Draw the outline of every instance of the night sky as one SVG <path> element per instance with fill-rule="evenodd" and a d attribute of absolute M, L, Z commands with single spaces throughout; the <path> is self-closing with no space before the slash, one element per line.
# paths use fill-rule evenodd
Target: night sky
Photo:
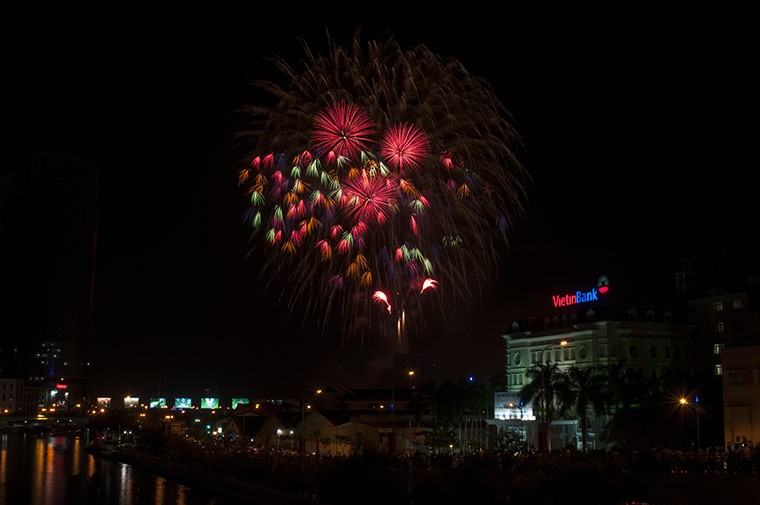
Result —
<path fill-rule="evenodd" d="M 268 58 L 276 53 L 296 65 L 303 57 L 300 36 L 316 51 L 325 48 L 325 29 L 347 44 L 359 19 L 366 40 L 393 34 L 405 49 L 421 43 L 437 54 L 458 58 L 470 73 L 487 79 L 511 114 L 526 147 L 518 155 L 531 176 L 525 219 L 515 228 L 512 246 L 481 310 L 462 315 L 429 336 L 420 349 L 434 354 L 440 380 L 503 372 L 504 334 L 516 317 L 549 311 L 548 295 L 604 273 L 624 292 L 649 294 L 672 289 L 674 259 L 725 250 L 738 256 L 756 254 L 749 239 L 741 237 L 757 219 L 754 146 L 756 142 L 756 59 L 742 13 L 711 13 L 689 24 L 678 16 L 619 24 L 618 18 L 601 25 L 591 17 L 577 24 L 535 18 L 451 15 L 449 22 L 388 16 L 266 18 L 229 12 L 188 18 L 130 16 L 97 21 L 74 21 L 75 16 L 20 19 L 6 64 L 7 144 L 13 163 L 25 163 L 34 152 L 51 151 L 80 157 L 101 167 L 101 209 L 96 268 L 95 304 L 97 327 L 93 395 L 194 395 L 205 387 L 227 396 L 291 394 L 329 384 L 374 388 L 387 380 L 390 355 L 376 346 L 342 345 L 335 335 L 320 336 L 292 320 L 256 282 L 257 264 L 246 260 L 248 229 L 242 222 L 242 195 L 236 184 L 231 136 L 244 124 L 234 110 L 262 99 L 251 79 L 283 79 Z"/>

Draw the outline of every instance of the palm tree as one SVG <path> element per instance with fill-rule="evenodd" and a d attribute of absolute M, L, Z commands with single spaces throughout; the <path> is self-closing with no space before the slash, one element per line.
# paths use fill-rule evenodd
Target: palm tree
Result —
<path fill-rule="evenodd" d="M 562 390 L 564 382 L 567 380 L 566 375 L 559 367 L 557 363 L 543 364 L 538 362 L 526 371 L 526 376 L 530 381 L 520 390 L 519 395 L 524 403 L 530 402 L 534 405 L 541 404 L 540 410 L 542 427 L 539 443 L 539 449 L 546 449 L 548 427 L 554 419 L 557 408 L 558 393 Z"/>
<path fill-rule="evenodd" d="M 478 413 L 480 405 L 476 395 L 477 389 L 477 385 L 461 377 L 457 383 L 447 380 L 435 390 L 435 398 L 437 421 L 454 425 L 459 425 L 463 415 Z"/>
<path fill-rule="evenodd" d="M 587 409 L 591 405 L 596 415 L 606 412 L 606 406 L 604 393 L 607 380 L 607 375 L 598 367 L 588 367 L 580 368 L 572 365 L 565 373 L 565 380 L 560 383 L 558 392 L 562 410 L 566 411 L 574 409 L 580 420 L 582 439 L 582 450 L 586 451 L 588 443 L 588 428 Z"/>
<path fill-rule="evenodd" d="M 607 378 L 607 411 L 614 414 L 619 411 L 626 413 L 633 409 L 647 405 L 651 402 L 657 402 L 662 393 L 663 386 L 662 379 L 645 377 L 640 371 L 630 368 L 624 359 L 609 364 L 604 368 Z"/>

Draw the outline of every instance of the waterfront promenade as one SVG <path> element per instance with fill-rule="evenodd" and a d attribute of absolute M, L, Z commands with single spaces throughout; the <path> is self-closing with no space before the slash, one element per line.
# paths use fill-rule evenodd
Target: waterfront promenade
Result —
<path fill-rule="evenodd" d="M 95 459 L 112 460 L 132 467 L 183 485 L 200 493 L 220 497 L 219 503 L 270 505 L 416 504 L 454 505 L 475 503 L 479 505 L 529 503 L 601 503 L 615 505 L 629 503 L 755 505 L 760 494 L 760 449 L 719 450 L 683 452 L 664 449 L 641 451 L 561 451 L 520 454 L 492 451 L 466 453 L 424 454 L 393 457 L 385 451 L 367 448 L 350 456 L 333 456 L 326 454 L 302 454 L 296 451 L 228 442 L 212 437 L 157 436 L 150 439 L 143 437 L 139 448 L 133 443 L 119 444 L 111 454 L 99 452 Z M 60 461 L 58 449 L 81 438 L 81 448 L 94 436 L 31 436 L 30 442 L 46 440 L 42 449 L 29 449 L 29 455 Z M 82 461 L 78 466 L 94 479 L 101 475 L 96 465 Z M 150 488 L 165 488 L 148 482 L 141 487 L 143 494 Z M 54 468 L 58 465 L 39 463 L 39 468 Z M 68 477 L 56 477 L 56 481 L 65 482 Z M 125 487 L 137 491 L 138 485 Z M 101 489 L 109 488 L 103 481 Z"/>
<path fill-rule="evenodd" d="M 146 470 L 184 484 L 192 488 L 200 487 L 212 493 L 225 496 L 256 505 L 296 505 L 303 504 L 320 505 L 314 496 L 301 496 L 268 488 L 260 483 L 254 483 L 234 475 L 222 474 L 213 471 L 199 462 L 187 461 L 181 462 L 154 455 L 141 451 L 129 446 L 120 446 L 108 454 L 100 453 L 99 456 L 112 458 L 124 463 L 136 466 Z"/>
<path fill-rule="evenodd" d="M 248 452 L 223 444 L 202 445 L 190 444 L 183 450 L 172 446 L 164 456 L 151 455 L 129 448 L 119 451 L 117 457 L 168 477 L 259 505 L 324 504 L 330 505 L 408 503 L 437 505 L 527 503 L 607 503 L 615 505 L 637 502 L 662 505 L 689 504 L 756 505 L 760 490 L 760 451 L 729 453 L 687 453 L 665 450 L 631 453 L 562 451 L 544 454 L 510 455 L 494 452 L 454 455 L 395 457 L 379 452 L 352 456 L 302 455 L 294 452 L 269 449 Z"/>

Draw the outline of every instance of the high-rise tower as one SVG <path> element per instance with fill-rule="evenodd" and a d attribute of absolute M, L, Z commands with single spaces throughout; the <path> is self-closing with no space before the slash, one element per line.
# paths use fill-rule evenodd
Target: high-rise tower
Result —
<path fill-rule="evenodd" d="M 19 178 L 13 173 L 0 174 L 0 376 L 20 378 L 22 374 L 20 364 L 21 359 L 18 353 L 22 333 L 19 327 L 20 318 L 17 303 L 19 296 L 18 288 L 20 276 L 18 258 L 20 239 L 18 214 L 20 210 L 19 200 L 21 193 L 19 186 Z"/>
<path fill-rule="evenodd" d="M 0 300 L 5 306 L 0 312 L 10 316 L 10 320 L 2 326 L 3 332 L 0 336 L 8 376 L 10 372 L 27 380 L 27 385 L 45 387 L 46 403 L 62 407 L 81 403 L 88 399 L 89 373 L 94 332 L 93 315 L 93 290 L 98 222 L 99 171 L 96 166 L 83 160 L 64 155 L 44 153 L 33 157 L 28 171 L 17 175 L 11 188 L 8 177 L 2 207 L 7 224 L 1 228 L 10 241 L 4 246 L 0 257 L 8 284 L 0 293 Z"/>

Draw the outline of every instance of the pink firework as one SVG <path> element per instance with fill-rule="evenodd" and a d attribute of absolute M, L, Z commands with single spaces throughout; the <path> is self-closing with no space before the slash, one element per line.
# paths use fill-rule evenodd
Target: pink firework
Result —
<path fill-rule="evenodd" d="M 380 147 L 381 155 L 388 165 L 402 172 L 420 168 L 425 158 L 430 152 L 427 136 L 421 128 L 411 123 L 395 124 L 384 132 Z"/>
<path fill-rule="evenodd" d="M 398 198 L 396 183 L 390 179 L 382 176 L 371 176 L 363 169 L 361 175 L 350 179 L 344 183 L 343 191 L 346 198 L 345 203 L 341 209 L 345 215 L 354 223 L 378 224 L 383 226 L 397 211 Z"/>
<path fill-rule="evenodd" d="M 433 289 L 433 290 L 437 289 L 438 283 L 439 282 L 434 279 L 430 278 L 426 278 L 423 282 L 420 292 L 421 293 L 428 289 Z"/>
<path fill-rule="evenodd" d="M 375 302 L 380 303 L 384 303 L 388 312 L 390 313 L 392 312 L 392 308 L 388 300 L 387 295 L 383 292 L 378 290 L 373 294 L 372 298 Z"/>
<path fill-rule="evenodd" d="M 374 135 L 374 123 L 364 109 L 354 104 L 342 101 L 337 104 L 324 110 L 315 116 L 312 140 L 316 149 L 320 152 L 326 154 L 333 152 L 338 155 L 354 159 L 360 152 L 368 150 L 371 141 Z"/>

